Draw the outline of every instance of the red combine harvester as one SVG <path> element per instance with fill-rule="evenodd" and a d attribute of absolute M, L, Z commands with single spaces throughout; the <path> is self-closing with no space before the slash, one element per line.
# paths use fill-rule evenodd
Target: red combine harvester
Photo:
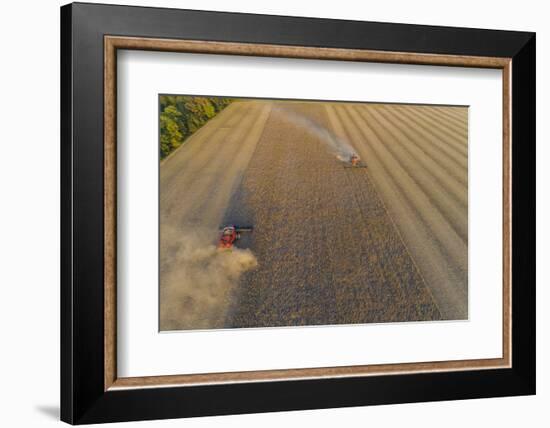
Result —
<path fill-rule="evenodd" d="M 349 159 L 349 164 L 344 168 L 366 168 L 366 165 L 362 162 L 357 154 L 353 153 L 351 155 Z"/>
<path fill-rule="evenodd" d="M 218 243 L 218 249 L 227 250 L 232 249 L 237 240 L 239 240 L 242 232 L 252 232 L 253 228 L 251 227 L 241 227 L 233 225 L 223 227 L 221 230 L 221 234 Z"/>

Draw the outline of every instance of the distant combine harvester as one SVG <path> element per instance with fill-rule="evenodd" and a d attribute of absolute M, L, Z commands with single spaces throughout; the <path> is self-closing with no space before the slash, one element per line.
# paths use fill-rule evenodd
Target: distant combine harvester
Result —
<path fill-rule="evenodd" d="M 352 153 L 349 158 L 347 165 L 343 166 L 346 168 L 366 168 L 366 166 L 364 162 L 362 162 L 358 155 L 356 153 Z"/>

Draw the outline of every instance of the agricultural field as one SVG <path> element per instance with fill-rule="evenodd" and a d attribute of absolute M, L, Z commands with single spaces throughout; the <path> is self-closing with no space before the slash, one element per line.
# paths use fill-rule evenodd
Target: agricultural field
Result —
<path fill-rule="evenodd" d="M 445 107 L 258 100 L 234 100 L 160 164 L 160 330 L 321 325 L 361 323 L 426 321 L 467 318 L 467 108 Z M 216 247 L 222 225 L 251 225 L 254 232 L 243 234 L 232 251 L 220 251 Z M 349 156 L 354 151 L 361 159 L 361 168 L 349 167 Z"/>

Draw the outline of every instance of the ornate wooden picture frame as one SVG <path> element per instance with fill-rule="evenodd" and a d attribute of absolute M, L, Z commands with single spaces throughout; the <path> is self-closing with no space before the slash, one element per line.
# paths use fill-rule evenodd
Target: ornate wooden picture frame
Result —
<path fill-rule="evenodd" d="M 61 376 L 62 420 L 73 424 L 335 407 L 531 394 L 535 392 L 535 37 L 530 33 L 378 23 L 85 4 L 76 3 L 61 8 L 62 193 Z M 118 377 L 116 364 L 117 344 L 116 242 L 117 204 L 116 136 L 117 132 L 117 50 L 136 50 L 328 60 L 489 68 L 502 70 L 503 212 L 503 224 L 502 358 L 394 364 L 347 366 L 142 377 Z"/>

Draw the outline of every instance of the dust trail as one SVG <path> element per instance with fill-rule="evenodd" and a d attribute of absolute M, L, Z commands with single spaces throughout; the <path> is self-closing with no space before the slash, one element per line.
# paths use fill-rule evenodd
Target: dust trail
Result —
<path fill-rule="evenodd" d="M 257 266 L 257 261 L 251 250 L 235 248 L 231 251 L 219 251 L 213 243 L 213 232 L 204 230 L 194 230 L 182 235 L 180 230 L 168 230 L 164 227 L 162 233 L 176 233 L 182 236 L 162 257 L 161 267 L 160 310 L 160 330 L 171 330 L 223 328 L 231 297 L 241 275 L 245 272 Z"/>
<path fill-rule="evenodd" d="M 351 156 L 356 153 L 356 151 L 349 142 L 337 136 L 324 126 L 307 116 L 298 112 L 293 109 L 275 105 L 272 110 L 274 114 L 278 114 L 285 120 L 303 129 L 323 142 L 329 151 L 342 162 L 348 162 Z"/>

